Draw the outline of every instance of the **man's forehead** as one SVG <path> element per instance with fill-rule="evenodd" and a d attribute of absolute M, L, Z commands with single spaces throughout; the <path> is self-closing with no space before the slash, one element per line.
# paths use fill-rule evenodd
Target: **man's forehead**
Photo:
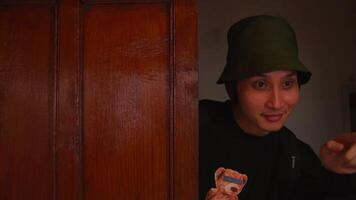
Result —
<path fill-rule="evenodd" d="M 278 71 L 274 71 L 260 74 L 254 76 L 257 77 L 265 77 L 276 76 L 287 77 L 291 77 L 297 75 L 297 72 L 293 70 L 282 70 Z"/>

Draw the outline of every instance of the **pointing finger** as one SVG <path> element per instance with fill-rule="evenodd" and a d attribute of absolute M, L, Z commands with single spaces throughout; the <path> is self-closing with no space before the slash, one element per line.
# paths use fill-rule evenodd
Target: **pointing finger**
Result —
<path fill-rule="evenodd" d="M 344 149 L 344 145 L 341 143 L 337 142 L 334 140 L 328 140 L 330 141 L 326 142 L 325 147 L 330 151 L 335 152 L 339 152 L 343 150 Z"/>

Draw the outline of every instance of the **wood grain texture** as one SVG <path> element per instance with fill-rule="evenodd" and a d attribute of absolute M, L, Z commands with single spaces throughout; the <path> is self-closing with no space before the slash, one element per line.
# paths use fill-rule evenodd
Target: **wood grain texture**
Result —
<path fill-rule="evenodd" d="M 37 199 L 41 200 L 50 199 L 53 191 L 53 153 L 52 149 L 53 141 L 52 129 L 53 125 L 53 81 L 54 59 L 53 55 L 54 33 L 52 26 L 54 13 L 52 8 L 48 6 L 20 6 L 18 7 L 0 7 L 0 123 L 0 199 Z"/>
<path fill-rule="evenodd" d="M 150 199 L 154 200 L 179 199 L 197 199 L 197 67 L 196 8 L 195 1 L 189 0 L 162 1 L 158 0 L 101 0 L 95 1 L 63 0 L 51 5 L 53 1 L 31 0 L 0 1 L 0 199 L 9 200 L 32 199 L 84 200 L 99 199 Z"/>
<path fill-rule="evenodd" d="M 55 0 L 0 0 L 0 6 L 7 5 L 43 5 L 41 4 L 46 5 L 52 5 L 57 1 Z"/>
<path fill-rule="evenodd" d="M 122 4 L 134 4 L 151 3 L 168 3 L 171 1 L 169 0 L 81 0 L 83 3 L 88 4 Z"/>
<path fill-rule="evenodd" d="M 168 199 L 169 193 L 169 138 L 170 130 L 169 101 L 170 97 L 169 84 L 169 6 L 165 4 L 141 4 L 133 5 L 127 4 L 114 6 L 93 6 L 85 12 L 84 33 L 84 103 L 83 123 L 84 127 L 84 165 L 85 199 L 162 199 Z"/>
<path fill-rule="evenodd" d="M 83 187 L 82 178 L 82 143 L 81 132 L 82 134 L 81 121 L 82 104 L 81 102 L 82 88 L 81 79 L 82 73 L 80 63 L 80 32 L 78 31 L 80 27 L 80 2 L 71 0 L 62 0 L 59 5 L 57 21 L 58 25 L 58 64 L 56 78 L 57 87 L 56 122 L 55 154 L 56 162 L 56 190 L 54 195 L 57 200 L 78 200 L 82 199 L 82 191 Z"/>
<path fill-rule="evenodd" d="M 175 92 L 174 97 L 174 128 L 175 132 L 174 137 L 174 191 L 174 199 L 183 200 L 189 199 L 193 200 L 198 199 L 198 129 L 197 113 L 198 91 L 197 85 L 198 83 L 197 51 L 197 21 L 196 0 L 176 0 L 174 6 L 174 53 L 174 58 L 173 62 L 174 72 L 174 88 Z"/>

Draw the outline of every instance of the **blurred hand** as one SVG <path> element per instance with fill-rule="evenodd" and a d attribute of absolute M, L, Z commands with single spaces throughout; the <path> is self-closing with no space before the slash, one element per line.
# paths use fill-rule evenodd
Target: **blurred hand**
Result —
<path fill-rule="evenodd" d="M 327 169 L 333 172 L 341 174 L 349 174 L 356 173 L 356 132 L 351 133 L 345 133 L 339 135 L 335 138 L 326 142 L 320 149 L 320 156 L 321 160 L 325 167 Z"/>

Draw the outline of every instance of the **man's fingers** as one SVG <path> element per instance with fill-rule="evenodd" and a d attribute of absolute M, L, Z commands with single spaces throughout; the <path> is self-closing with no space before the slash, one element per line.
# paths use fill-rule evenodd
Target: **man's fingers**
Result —
<path fill-rule="evenodd" d="M 342 174 L 347 174 L 356 173 L 356 132 L 352 133 L 348 133 L 339 135 L 334 139 L 327 142 L 321 147 L 320 152 L 320 156 L 326 168 L 331 171 Z"/>
<path fill-rule="evenodd" d="M 342 156 L 340 157 L 341 159 L 342 164 L 339 166 L 342 167 L 342 173 L 346 173 L 348 174 L 355 173 L 356 171 L 356 143 L 346 148 L 345 149 Z"/>
<path fill-rule="evenodd" d="M 339 152 L 343 150 L 344 149 L 344 145 L 341 143 L 337 142 L 334 140 L 328 140 L 330 141 L 326 142 L 325 146 L 327 149 L 328 150 L 332 152 Z"/>
<path fill-rule="evenodd" d="M 353 133 L 345 133 L 337 135 L 334 140 L 340 143 L 346 144 L 355 143 L 356 143 L 356 132 L 351 132 Z"/>
<path fill-rule="evenodd" d="M 349 149 L 347 149 L 344 155 L 344 158 L 346 162 L 351 162 L 355 160 L 356 160 L 356 143 L 352 145 L 351 145 Z"/>
<path fill-rule="evenodd" d="M 356 167 L 356 159 L 352 159 L 348 164 L 347 162 L 347 167 L 351 170 L 353 170 L 352 174 L 353 173 L 355 173 Z"/>
<path fill-rule="evenodd" d="M 355 158 L 349 161 L 344 163 L 343 166 L 343 173 L 350 174 L 355 173 L 356 171 L 356 160 Z"/>

